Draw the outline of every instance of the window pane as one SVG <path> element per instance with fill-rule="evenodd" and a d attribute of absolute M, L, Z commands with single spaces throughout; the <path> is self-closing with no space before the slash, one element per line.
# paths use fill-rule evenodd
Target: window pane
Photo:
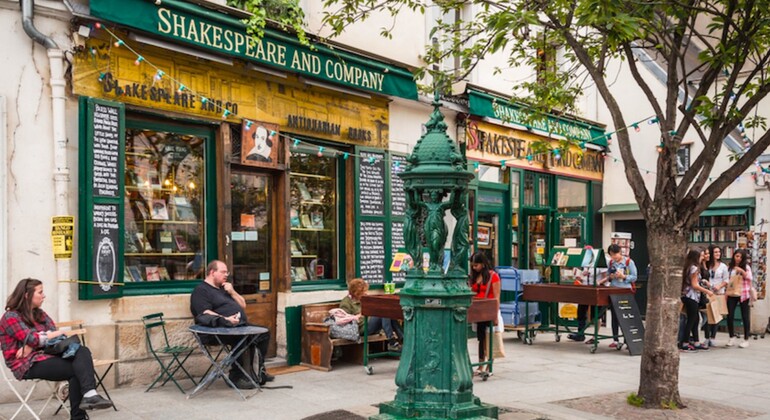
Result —
<path fill-rule="evenodd" d="M 232 230 L 231 234 L 232 252 L 232 271 L 230 280 L 238 293 L 243 294 L 250 294 L 269 291 L 272 283 L 270 278 L 271 266 L 271 231 L 270 226 L 271 204 L 270 177 L 264 175 L 233 172 L 231 176 L 231 216 Z"/>
<path fill-rule="evenodd" d="M 582 182 L 562 179 L 557 180 L 557 191 L 558 211 L 563 213 L 572 212 L 587 212 L 587 191 L 586 184 Z"/>
<path fill-rule="evenodd" d="M 549 207 L 550 205 L 549 187 L 550 181 L 550 176 L 539 175 L 538 178 L 538 207 Z"/>
<path fill-rule="evenodd" d="M 535 174 L 531 172 L 525 172 L 524 177 L 524 206 L 530 207 L 535 205 Z"/>
<path fill-rule="evenodd" d="M 128 129 L 126 133 L 126 148 L 124 217 L 125 219 L 124 256 L 126 282 L 198 279 L 203 277 L 205 259 L 204 214 L 204 138 L 176 133 L 136 129 Z"/>
<path fill-rule="evenodd" d="M 308 151 L 292 151 L 291 158 L 290 190 L 291 260 L 291 273 L 293 282 L 300 282 L 338 278 L 337 231 L 338 210 L 337 205 L 337 158 L 320 157 L 315 153 Z"/>

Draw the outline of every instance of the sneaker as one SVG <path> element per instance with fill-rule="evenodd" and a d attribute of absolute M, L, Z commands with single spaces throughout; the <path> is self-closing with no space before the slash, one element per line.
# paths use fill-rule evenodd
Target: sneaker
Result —
<path fill-rule="evenodd" d="M 728 347 L 732 347 L 734 346 L 736 342 L 736 338 L 734 337 L 730 337 L 726 345 Z"/>
<path fill-rule="evenodd" d="M 620 345 L 619 342 L 615 341 L 613 341 L 609 346 L 609 348 L 613 349 L 617 349 L 619 346 Z"/>
<path fill-rule="evenodd" d="M 389 342 L 387 346 L 387 350 L 390 352 L 401 352 L 402 348 L 400 344 L 396 341 L 392 342 Z"/>
<path fill-rule="evenodd" d="M 682 346 L 681 345 L 680 350 L 682 352 L 697 352 L 697 349 L 693 346 L 689 344 L 686 344 Z"/>
<path fill-rule="evenodd" d="M 709 339 L 709 346 L 712 347 L 717 347 L 718 344 L 716 340 L 712 339 Z"/>
<path fill-rule="evenodd" d="M 749 347 L 749 342 L 748 340 L 744 340 L 739 344 L 739 348 L 745 348 Z"/>
<path fill-rule="evenodd" d="M 595 343 L 595 342 L 594 338 L 591 338 L 587 340 L 586 339 L 585 344 L 590 345 L 596 344 Z"/>
<path fill-rule="evenodd" d="M 97 394 L 91 397 L 83 397 L 79 406 L 80 410 L 90 410 L 111 408 L 113 406 L 112 402 Z"/>
<path fill-rule="evenodd" d="M 581 334 L 577 334 L 573 333 L 574 334 L 570 334 L 566 337 L 570 340 L 575 341 L 583 341 L 585 340 L 585 336 Z"/>
<path fill-rule="evenodd" d="M 702 350 L 706 351 L 710 349 L 709 348 L 707 344 L 698 343 L 693 347 L 697 350 Z"/>

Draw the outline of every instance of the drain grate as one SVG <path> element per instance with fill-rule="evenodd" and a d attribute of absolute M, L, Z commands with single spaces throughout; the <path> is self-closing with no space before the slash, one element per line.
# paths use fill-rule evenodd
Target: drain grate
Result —
<path fill-rule="evenodd" d="M 366 418 L 357 414 L 344 410 L 336 410 L 323 413 L 303 418 L 303 420 L 363 420 Z"/>

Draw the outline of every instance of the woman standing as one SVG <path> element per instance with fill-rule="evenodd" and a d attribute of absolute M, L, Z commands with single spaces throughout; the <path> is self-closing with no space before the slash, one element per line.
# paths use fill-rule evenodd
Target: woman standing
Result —
<path fill-rule="evenodd" d="M 727 346 L 731 347 L 735 345 L 736 339 L 734 331 L 734 321 L 736 306 L 740 303 L 742 319 L 744 330 L 744 340 L 739 345 L 740 348 L 747 348 L 749 345 L 748 339 L 750 334 L 750 293 L 752 281 L 752 275 L 750 267 L 747 264 L 747 254 L 745 249 L 736 249 L 729 264 L 729 269 L 730 277 L 740 275 L 743 280 L 740 296 L 727 296 L 728 316 L 728 330 L 730 337 Z"/>
<path fill-rule="evenodd" d="M 707 267 L 709 275 L 709 283 L 713 292 L 717 295 L 724 295 L 729 278 L 727 265 L 721 261 L 722 255 L 722 249 L 718 246 L 713 244 L 708 247 L 709 259 L 707 262 Z M 717 345 L 715 338 L 718 328 L 718 323 L 716 324 L 707 324 L 704 331 L 705 341 L 711 348 Z"/>
<path fill-rule="evenodd" d="M 84 346 L 80 345 L 73 357 L 66 359 L 60 356 L 43 354 L 43 350 L 48 341 L 65 334 L 61 331 L 57 331 L 54 322 L 41 308 L 44 298 L 42 281 L 29 278 L 20 281 L 8 299 L 5 313 L 0 320 L 0 341 L 7 366 L 18 380 L 31 379 L 41 379 L 53 381 L 69 380 L 69 395 L 71 419 L 88 419 L 85 410 L 110 408 L 113 404 L 97 393 L 91 351 Z"/>
<path fill-rule="evenodd" d="M 689 251 L 686 257 L 682 275 L 682 294 L 681 299 L 684 305 L 686 312 L 686 322 L 683 336 L 680 339 L 680 349 L 683 351 L 695 351 L 704 349 L 700 342 L 695 346 L 691 345 L 687 339 L 689 335 L 688 332 L 692 332 L 692 337 L 697 344 L 698 340 L 698 331 L 697 326 L 700 318 L 698 306 L 699 307 L 700 293 L 704 293 L 710 296 L 714 293 L 699 284 L 701 279 L 701 264 L 704 257 L 700 250 L 695 249 Z"/>
<path fill-rule="evenodd" d="M 480 251 L 476 251 L 470 258 L 471 270 L 469 278 L 469 284 L 473 292 L 475 298 L 493 298 L 497 300 L 498 312 L 499 310 L 501 283 L 499 276 L 496 272 L 492 270 L 491 265 L 485 254 Z M 476 328 L 478 341 L 478 347 L 479 363 L 484 363 L 487 359 L 487 352 L 489 344 L 487 334 L 490 325 L 490 321 L 482 322 L 476 324 Z M 477 370 L 477 375 L 487 371 L 487 365 L 480 365 Z"/>

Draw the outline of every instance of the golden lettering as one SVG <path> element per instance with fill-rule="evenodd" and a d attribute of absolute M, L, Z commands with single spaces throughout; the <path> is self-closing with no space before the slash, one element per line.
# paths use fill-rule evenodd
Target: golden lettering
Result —
<path fill-rule="evenodd" d="M 170 14 L 171 14 L 170 10 L 163 8 L 159 8 L 158 11 L 159 22 L 158 23 L 158 31 L 162 33 L 169 33 L 171 30 L 171 24 L 169 20 Z"/>
<path fill-rule="evenodd" d="M 233 32 L 230 30 L 225 30 L 224 35 L 225 46 L 224 47 L 226 50 L 231 51 L 233 50 Z"/>
<path fill-rule="evenodd" d="M 193 21 L 188 27 L 188 29 L 186 37 L 188 40 L 194 41 L 198 43 L 200 43 L 198 36 L 197 28 Z"/>
<path fill-rule="evenodd" d="M 209 36 L 209 31 L 210 31 L 212 27 L 213 26 L 204 22 L 200 22 L 200 42 L 206 45 L 210 45 L 211 43 Z"/>
<path fill-rule="evenodd" d="M 175 14 L 173 16 L 173 35 L 177 37 L 184 37 L 185 17 Z"/>
<path fill-rule="evenodd" d="M 239 32 L 235 32 L 235 42 L 234 51 L 240 53 L 242 46 L 246 44 L 246 40 L 245 36 L 241 33 Z M 248 52 L 248 47 L 247 50 Z"/>
<path fill-rule="evenodd" d="M 213 36 L 213 43 L 209 45 L 212 46 L 216 48 L 222 48 L 221 42 L 222 28 L 220 27 L 215 26 L 212 28 Z"/>

